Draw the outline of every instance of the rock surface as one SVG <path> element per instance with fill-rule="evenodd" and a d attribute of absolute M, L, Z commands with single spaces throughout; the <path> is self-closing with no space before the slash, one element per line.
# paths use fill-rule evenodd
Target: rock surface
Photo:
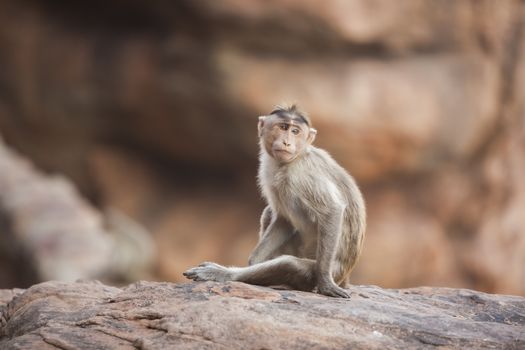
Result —
<path fill-rule="evenodd" d="M 314 348 L 337 349 L 411 349 L 432 348 L 521 349 L 525 347 L 525 298 L 515 296 L 493 295 L 468 290 L 424 287 L 420 288 L 396 290 L 383 289 L 375 286 L 355 286 L 351 288 L 352 298 L 347 300 L 330 298 L 316 294 L 286 290 L 278 290 L 235 282 L 221 284 L 213 282 L 182 284 L 139 282 L 122 289 L 106 286 L 97 282 L 78 282 L 74 283 L 46 282 L 23 291 L 5 291 L 0 296 L 12 294 L 14 299 L 0 298 L 0 348 L 5 349 L 195 349 L 307 349 Z"/>
<path fill-rule="evenodd" d="M 9 148 L 0 140 L 0 286 L 30 286 L 36 281 L 55 280 L 72 281 L 81 278 L 112 278 L 116 277 L 133 281 L 137 275 L 150 268 L 153 253 L 151 239 L 130 221 L 116 213 L 110 214 L 113 219 L 109 219 L 86 201 L 79 193 L 71 181 L 62 176 L 44 174 L 18 153 Z"/>

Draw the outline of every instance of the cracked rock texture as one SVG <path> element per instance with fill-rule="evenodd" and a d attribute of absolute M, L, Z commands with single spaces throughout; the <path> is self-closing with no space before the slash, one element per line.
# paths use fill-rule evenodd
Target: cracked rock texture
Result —
<path fill-rule="evenodd" d="M 454 349 L 525 349 L 525 298 L 516 296 L 494 295 L 469 290 L 444 288 L 384 289 L 374 286 L 351 286 L 352 298 L 347 300 L 330 298 L 316 294 L 254 286 L 236 282 L 224 283 L 211 282 L 182 284 L 139 282 L 124 288 L 110 287 L 97 282 L 45 282 L 24 290 L 0 291 L 0 349 L 262 349 L 393 349 L 414 349 L 431 348 Z"/>

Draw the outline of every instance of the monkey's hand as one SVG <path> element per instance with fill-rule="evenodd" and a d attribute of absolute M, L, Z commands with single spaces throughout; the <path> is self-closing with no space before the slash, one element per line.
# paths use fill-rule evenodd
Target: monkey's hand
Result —
<path fill-rule="evenodd" d="M 319 295 L 320 294 L 322 294 L 327 296 L 343 298 L 350 298 L 350 293 L 344 289 L 336 285 L 334 282 L 330 281 L 324 281 L 319 283 L 317 287 Z"/>
<path fill-rule="evenodd" d="M 234 274 L 228 268 L 218 264 L 211 262 L 204 262 L 198 266 L 190 269 L 184 272 L 183 274 L 186 278 L 191 279 L 195 281 L 212 281 L 223 282 L 232 280 Z"/>

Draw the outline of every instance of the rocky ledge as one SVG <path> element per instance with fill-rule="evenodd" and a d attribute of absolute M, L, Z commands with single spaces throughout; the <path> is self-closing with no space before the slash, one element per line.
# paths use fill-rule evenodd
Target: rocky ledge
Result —
<path fill-rule="evenodd" d="M 353 286 L 351 299 L 335 299 L 316 294 L 286 290 L 278 290 L 239 283 L 216 283 L 212 282 L 183 284 L 140 282 L 124 288 L 110 287 L 97 282 L 45 282 L 24 290 L 0 290 L 0 349 L 167 349 L 171 348 L 222 349 L 385 349 L 456 348 L 525 349 L 525 298 L 516 296 L 492 295 L 469 290 L 427 287 L 401 290 L 385 289 L 374 286 Z"/>

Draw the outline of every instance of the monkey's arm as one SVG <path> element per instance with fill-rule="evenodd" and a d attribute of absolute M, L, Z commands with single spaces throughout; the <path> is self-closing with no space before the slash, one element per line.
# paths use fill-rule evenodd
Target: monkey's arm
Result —
<path fill-rule="evenodd" d="M 268 227 L 271 223 L 273 219 L 273 213 L 270 206 L 268 206 L 270 205 L 266 206 L 261 215 L 260 222 L 260 226 L 259 239 L 261 239 L 266 231 Z"/>
<path fill-rule="evenodd" d="M 329 211 L 329 215 L 327 215 L 319 223 L 316 272 L 318 292 L 325 295 L 336 297 L 341 297 L 346 298 L 350 297 L 349 293 L 335 284 L 332 272 L 333 271 L 335 256 L 340 237 L 342 236 L 343 214 L 346 207 L 339 205 L 334 205 Z"/>
<path fill-rule="evenodd" d="M 286 253 L 293 253 L 289 250 L 293 247 L 288 244 L 294 235 L 294 229 L 288 221 L 281 217 L 277 217 L 267 225 L 265 232 L 261 234 L 260 241 L 250 255 L 249 260 L 249 265 L 253 265 Z M 260 222 L 265 221 L 264 215 L 267 213 L 266 208 Z"/>

